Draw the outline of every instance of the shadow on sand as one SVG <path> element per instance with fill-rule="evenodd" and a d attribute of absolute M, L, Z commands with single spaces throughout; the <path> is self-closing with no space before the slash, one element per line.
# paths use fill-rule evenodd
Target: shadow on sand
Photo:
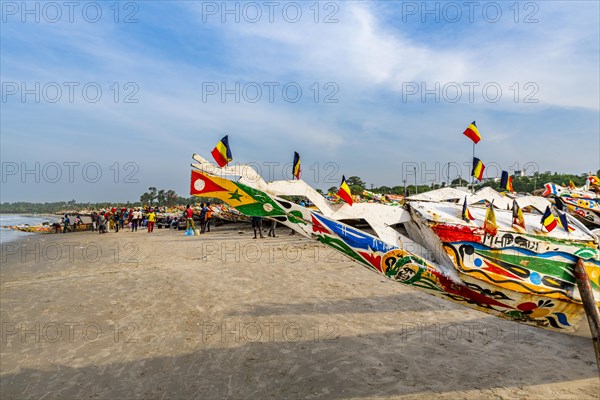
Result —
<path fill-rule="evenodd" d="M 430 325 L 424 330 L 415 324 L 384 333 L 368 333 L 330 338 L 310 335 L 288 335 L 287 340 L 278 339 L 270 340 L 269 335 L 245 337 L 234 334 L 215 335 L 190 343 L 181 338 L 181 346 L 161 346 L 154 343 L 135 343 L 137 360 L 76 368 L 54 364 L 45 369 L 24 369 L 14 374 L 1 374 L 1 394 L 3 398 L 39 398 L 47 394 L 51 398 L 224 398 L 336 398 L 391 396 L 418 394 L 425 396 L 435 393 L 550 384 L 598 377 L 590 339 L 529 328 L 514 335 L 516 324 L 491 317 L 486 317 L 474 322 L 485 328 L 468 331 L 467 325 L 459 323 L 450 330 Z M 353 313 L 396 311 L 397 296 L 335 301 L 326 304 L 310 303 L 291 305 L 265 305 L 254 309 L 252 315 L 292 314 L 316 312 Z M 159 349 L 160 356 L 143 358 L 144 346 Z M 507 332 L 499 335 L 490 331 L 492 324 Z M 583 392 L 571 396 L 598 395 L 586 387 Z M 429 306 L 415 305 L 414 309 L 429 309 Z"/>

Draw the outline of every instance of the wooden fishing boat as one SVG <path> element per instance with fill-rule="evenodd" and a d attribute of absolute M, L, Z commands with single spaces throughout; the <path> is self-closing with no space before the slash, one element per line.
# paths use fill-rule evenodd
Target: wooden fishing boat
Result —
<path fill-rule="evenodd" d="M 526 324 L 563 332 L 574 332 L 586 315 L 572 269 L 577 260 L 583 260 L 595 297 L 600 298 L 600 268 L 598 238 L 574 218 L 567 217 L 570 229 L 557 228 L 546 233 L 540 223 L 543 210 L 551 203 L 545 198 L 527 196 L 515 200 L 524 211 L 525 228 L 513 225 L 510 199 L 488 188 L 472 195 L 457 189 L 442 189 L 406 199 L 405 207 L 375 203 L 331 204 L 301 180 L 266 182 L 249 166 L 240 165 L 219 169 L 195 154 L 190 188 L 192 195 L 219 198 L 245 215 L 271 218 L 306 236 L 331 247 L 366 267 L 395 281 L 427 292 L 435 296 L 504 318 Z M 497 231 L 491 235 L 483 229 L 487 204 L 493 203 L 497 218 Z M 284 199 L 280 195 L 308 197 L 317 209 L 308 209 Z M 359 218 L 367 221 L 374 233 L 369 233 L 351 226 L 343 221 Z M 461 218 L 461 202 L 466 203 L 475 219 L 467 222 Z"/>
<path fill-rule="evenodd" d="M 593 228 L 600 228 L 600 194 L 589 189 L 596 189 L 589 186 L 578 188 L 570 188 L 548 182 L 545 186 L 545 190 L 542 195 L 546 197 L 554 198 L 559 207 L 564 205 L 568 212 L 583 223 Z"/>
<path fill-rule="evenodd" d="M 56 230 L 53 224 L 46 223 L 46 224 L 33 225 L 21 224 L 23 225 L 18 225 L 2 226 L 3 229 L 17 230 L 18 231 L 32 233 L 52 233 L 56 231 Z M 91 230 L 91 223 L 83 223 L 74 226 L 70 224 L 68 229 L 71 231 L 86 231 Z M 64 225 L 60 224 L 59 230 L 62 231 Z"/>

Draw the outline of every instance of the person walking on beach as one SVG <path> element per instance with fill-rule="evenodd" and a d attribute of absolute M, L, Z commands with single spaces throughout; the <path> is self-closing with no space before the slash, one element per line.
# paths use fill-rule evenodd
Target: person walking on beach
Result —
<path fill-rule="evenodd" d="M 107 232 L 106 225 L 106 220 L 105 215 L 102 211 L 98 216 L 98 228 L 99 234 L 102 234 Z"/>
<path fill-rule="evenodd" d="M 80 214 L 78 213 L 76 216 L 74 223 L 74 229 L 73 229 L 75 232 L 75 227 L 78 226 L 82 225 L 83 223 L 82 219 Z"/>
<path fill-rule="evenodd" d="M 152 233 L 154 227 L 156 216 L 152 208 L 151 210 L 150 208 L 149 213 L 147 216 L 148 220 L 147 223 L 147 227 L 148 233 Z"/>
<path fill-rule="evenodd" d="M 119 223 L 120 217 L 119 212 L 115 212 L 112 217 L 114 225 L 115 231 L 115 233 L 118 233 L 120 225 Z"/>
<path fill-rule="evenodd" d="M 213 212 L 210 203 L 207 203 L 206 206 L 206 232 L 210 232 L 210 226 L 212 222 Z"/>
<path fill-rule="evenodd" d="M 136 213 L 135 208 L 133 208 L 130 210 L 129 217 L 130 227 L 130 231 L 133 232 L 135 227 L 137 227 L 136 220 Z"/>
<path fill-rule="evenodd" d="M 133 212 L 132 213 L 132 230 L 133 232 L 137 232 L 139 220 L 139 213 L 138 208 L 135 208 Z"/>
<path fill-rule="evenodd" d="M 186 216 L 186 231 L 189 229 L 195 229 L 195 227 L 193 219 L 193 209 L 190 207 L 192 206 L 188 204 L 187 206 L 186 204 L 185 218 Z"/>
<path fill-rule="evenodd" d="M 63 219 L 63 233 L 67 233 L 66 232 L 69 228 L 70 220 L 67 213 L 66 213 Z"/>
<path fill-rule="evenodd" d="M 97 230 L 98 220 L 98 216 L 96 212 L 94 210 L 91 214 L 92 228 L 92 232 L 94 232 Z"/>
<path fill-rule="evenodd" d="M 200 232 L 201 234 L 205 233 L 206 225 L 206 211 L 207 211 L 206 207 L 204 203 L 201 203 L 200 218 L 200 224 L 201 228 Z"/>
<path fill-rule="evenodd" d="M 277 220 L 273 219 L 271 219 L 271 223 L 270 228 L 268 232 L 268 236 L 271 237 L 275 238 L 276 237 L 275 233 L 275 229 L 277 224 Z"/>
<path fill-rule="evenodd" d="M 260 217 L 254 216 L 256 217 L 252 217 L 252 226 L 254 231 L 254 235 L 253 239 L 256 239 L 257 237 L 257 229 L 260 235 L 260 238 L 264 238 L 264 236 L 262 234 L 262 218 Z"/>

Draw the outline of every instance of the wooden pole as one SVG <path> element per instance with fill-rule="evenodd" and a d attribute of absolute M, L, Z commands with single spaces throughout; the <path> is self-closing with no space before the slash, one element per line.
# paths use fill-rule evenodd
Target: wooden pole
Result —
<path fill-rule="evenodd" d="M 600 310 L 596 305 L 588 275 L 585 269 L 584 264 L 582 259 L 578 259 L 574 271 L 576 280 L 591 331 L 593 344 L 595 352 L 597 365 L 600 374 Z"/>
<path fill-rule="evenodd" d="M 474 167 L 475 149 L 475 142 L 473 142 L 472 147 L 472 162 L 471 183 L 471 192 L 474 193 L 474 179 L 473 175 Z"/>

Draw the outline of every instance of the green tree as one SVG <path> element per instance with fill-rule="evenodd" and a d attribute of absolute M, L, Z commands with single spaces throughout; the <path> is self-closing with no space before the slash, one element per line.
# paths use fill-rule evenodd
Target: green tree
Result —
<path fill-rule="evenodd" d="M 166 201 L 165 189 L 162 189 L 158 191 L 157 196 L 157 205 L 164 205 Z"/>
<path fill-rule="evenodd" d="M 351 190 L 352 194 L 358 194 L 362 193 L 363 190 L 365 190 L 366 184 L 360 177 L 356 176 L 352 176 L 346 179 L 346 181 Z"/>
<path fill-rule="evenodd" d="M 177 197 L 178 197 L 175 191 L 171 190 L 168 190 L 165 194 L 165 199 L 166 205 L 170 207 L 175 205 L 177 202 Z"/>
<path fill-rule="evenodd" d="M 154 201 L 157 199 L 157 188 L 155 187 L 150 187 L 148 193 L 149 205 L 152 206 Z"/>
<path fill-rule="evenodd" d="M 151 196 L 148 192 L 144 192 L 140 197 L 140 201 L 142 204 L 143 205 L 151 204 L 152 198 L 151 200 Z"/>
<path fill-rule="evenodd" d="M 465 186 L 469 183 L 464 179 L 462 178 L 459 178 L 452 180 L 451 185 L 454 186 L 456 185 L 461 186 Z"/>

